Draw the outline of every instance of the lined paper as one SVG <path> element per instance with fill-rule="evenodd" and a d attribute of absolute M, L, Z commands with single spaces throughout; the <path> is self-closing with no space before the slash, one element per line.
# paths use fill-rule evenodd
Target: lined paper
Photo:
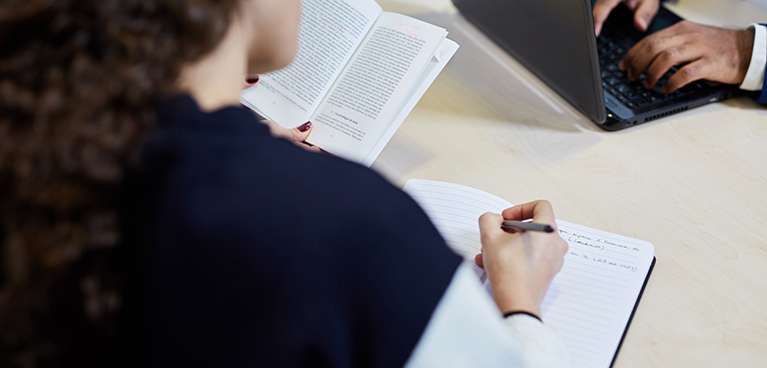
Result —
<path fill-rule="evenodd" d="M 546 324 L 557 331 L 570 349 L 573 367 L 609 367 L 613 359 L 654 256 L 654 248 L 651 243 L 562 221 L 557 221 L 560 236 L 570 245 L 563 268 L 553 281 L 542 305 L 542 316 Z M 479 190 L 451 183 L 412 179 L 403 188 L 425 211 L 451 248 L 465 259 L 464 266 L 473 268 L 482 282 L 486 280 L 484 273 L 473 261 L 481 248 L 478 221 L 479 216 L 486 212 L 500 213 L 504 209 L 512 207 L 511 203 L 493 195 Z"/>

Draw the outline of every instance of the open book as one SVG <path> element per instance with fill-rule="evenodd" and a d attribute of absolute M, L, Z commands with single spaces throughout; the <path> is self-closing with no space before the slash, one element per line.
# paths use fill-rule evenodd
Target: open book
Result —
<path fill-rule="evenodd" d="M 647 242 L 597 230 L 557 220 L 559 234 L 569 245 L 563 268 L 553 281 L 542 304 L 542 316 L 546 324 L 558 332 L 570 350 L 573 367 L 608 367 L 612 365 L 625 335 L 655 262 L 653 245 Z M 484 279 L 484 271 L 474 264 L 474 258 L 481 248 L 478 221 L 479 216 L 486 212 L 498 213 L 513 205 L 502 199 L 476 189 L 449 183 L 413 179 L 407 182 L 404 189 L 424 210 L 451 248 L 465 258 L 464 266 L 473 268 L 478 276 Z"/>
<path fill-rule="evenodd" d="M 263 116 L 289 129 L 311 121 L 314 127 L 308 142 L 338 156 L 370 166 L 458 48 L 456 43 L 446 38 L 447 30 L 403 15 L 385 12 L 374 0 L 304 0 L 299 35 L 299 46 L 296 60 L 287 68 L 260 76 L 259 83 L 243 92 L 241 102 Z"/>

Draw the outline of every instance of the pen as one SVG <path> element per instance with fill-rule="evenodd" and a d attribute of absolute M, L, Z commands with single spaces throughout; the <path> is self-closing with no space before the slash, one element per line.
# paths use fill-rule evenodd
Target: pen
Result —
<path fill-rule="evenodd" d="M 554 232 L 554 228 L 550 225 L 540 224 L 528 222 L 524 222 L 509 220 L 504 220 L 501 228 L 505 229 L 509 229 L 527 231 L 536 231 L 545 232 L 549 233 Z"/>

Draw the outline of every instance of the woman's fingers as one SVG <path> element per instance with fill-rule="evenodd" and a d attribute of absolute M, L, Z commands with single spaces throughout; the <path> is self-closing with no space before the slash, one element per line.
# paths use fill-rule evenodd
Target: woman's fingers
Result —
<path fill-rule="evenodd" d="M 484 264 L 483 255 L 480 253 L 475 256 L 475 262 L 480 268 L 484 268 Z"/>
<path fill-rule="evenodd" d="M 555 216 L 550 202 L 543 200 L 539 200 L 515 206 L 507 209 L 502 212 L 503 219 L 509 220 L 522 221 L 531 219 L 535 222 L 550 225 L 556 229 Z"/>
<path fill-rule="evenodd" d="M 275 137 L 289 140 L 297 144 L 303 148 L 313 152 L 322 152 L 318 147 L 310 145 L 306 141 L 312 130 L 312 122 L 307 122 L 298 127 L 288 129 L 270 120 L 262 120 L 261 122 L 269 127 L 270 133 Z M 258 75 L 246 77 L 243 88 L 246 89 L 258 83 L 259 79 Z"/>
<path fill-rule="evenodd" d="M 267 120 L 262 120 L 261 122 L 269 127 L 270 133 L 275 137 L 286 139 L 291 141 L 303 148 L 313 152 L 323 152 L 318 147 L 310 145 L 306 141 L 312 129 L 312 122 L 307 122 L 298 127 L 290 129 L 281 126 L 273 121 Z M 254 75 L 245 77 L 243 89 L 249 88 L 259 82 L 259 75 Z"/>
<path fill-rule="evenodd" d="M 244 83 L 243 89 L 246 89 L 251 87 L 256 84 L 259 80 L 259 76 L 257 75 L 253 76 L 247 76 Z"/>
<path fill-rule="evenodd" d="M 481 237 L 485 237 L 494 238 L 499 234 L 504 233 L 500 227 L 503 221 L 503 217 L 500 215 L 492 213 L 486 213 L 481 215 L 479 219 L 479 226 Z"/>
<path fill-rule="evenodd" d="M 271 133 L 274 137 L 286 139 L 295 143 L 303 148 L 313 152 L 322 152 L 319 148 L 311 145 L 305 142 L 311 132 L 312 128 L 311 122 L 308 122 L 298 127 L 289 129 L 269 120 L 262 120 L 261 122 L 269 127 Z"/>

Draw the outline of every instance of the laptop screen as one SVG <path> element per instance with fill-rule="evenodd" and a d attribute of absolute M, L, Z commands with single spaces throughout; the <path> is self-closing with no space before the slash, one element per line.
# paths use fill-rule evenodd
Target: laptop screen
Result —
<path fill-rule="evenodd" d="M 607 116 L 601 82 L 590 0 L 453 0 L 454 4 L 465 17 L 546 83 L 565 99 L 596 123 L 603 123 Z"/>

